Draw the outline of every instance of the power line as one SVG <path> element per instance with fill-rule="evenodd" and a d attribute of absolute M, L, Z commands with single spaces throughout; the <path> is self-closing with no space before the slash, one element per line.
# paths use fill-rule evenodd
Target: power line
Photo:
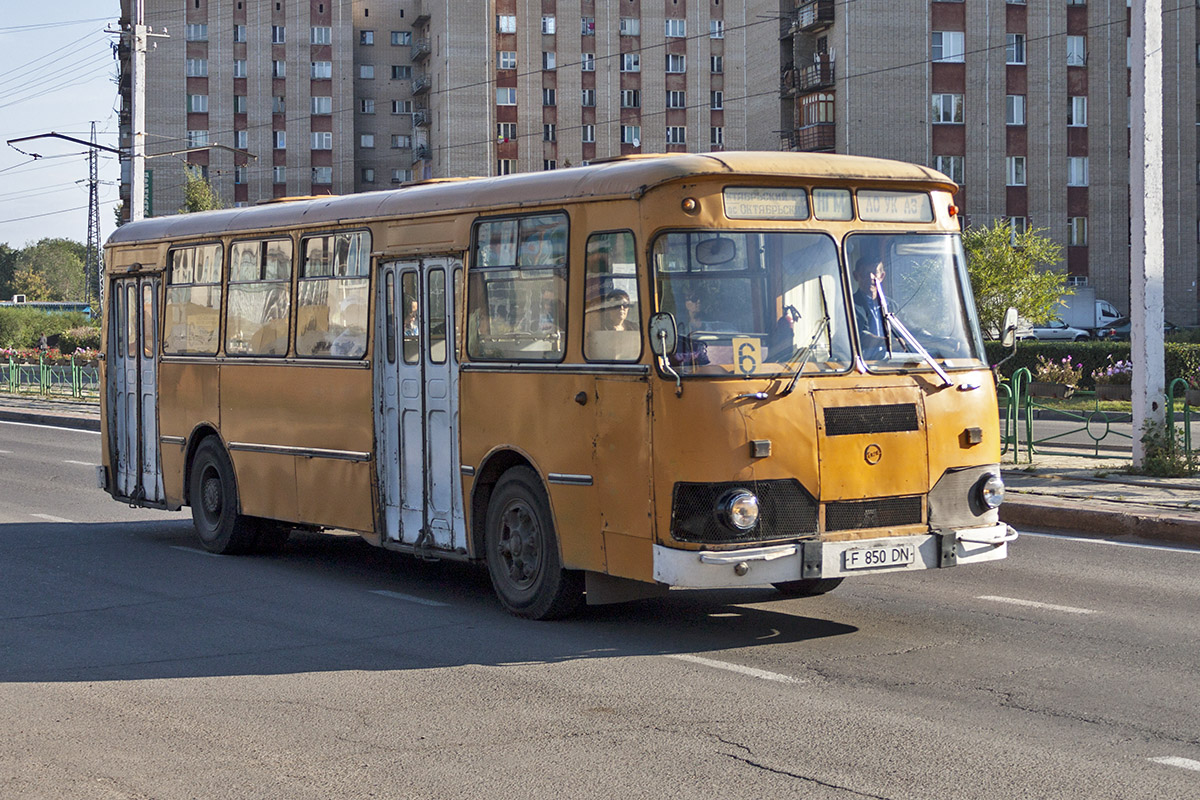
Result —
<path fill-rule="evenodd" d="M 0 34 L 23 32 L 52 28 L 58 28 L 98 22 L 108 22 L 112 21 L 112 17 L 96 18 L 58 21 L 18 26 L 4 27 L 0 27 Z"/>

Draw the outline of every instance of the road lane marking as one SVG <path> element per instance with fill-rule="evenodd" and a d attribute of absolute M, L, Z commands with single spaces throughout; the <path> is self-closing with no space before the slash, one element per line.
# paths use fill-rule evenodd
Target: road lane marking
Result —
<path fill-rule="evenodd" d="M 449 607 L 450 604 L 392 591 L 386 590 L 370 590 L 371 593 L 395 599 L 427 606 L 436 607 Z"/>
<path fill-rule="evenodd" d="M 0 424 L 7 425 L 43 428 L 55 430 L 83 433 L 99 436 L 101 432 L 79 428 L 75 428 L 33 423 L 17 422 L 5 420 L 0 420 Z"/>
<path fill-rule="evenodd" d="M 29 515 L 33 517 L 51 522 L 62 523 L 73 523 L 73 520 L 68 519 L 46 514 L 38 514 L 36 513 Z"/>
<path fill-rule="evenodd" d="M 0 449 L 0 454 L 12 454 L 13 452 L 14 451 L 8 450 Z"/>
<path fill-rule="evenodd" d="M 1085 537 L 1076 537 L 1058 534 L 1021 532 L 1021 535 L 1036 538 L 1056 539 L 1075 542 L 1141 549 L 1164 551 L 1176 553 L 1188 553 L 1200 556 L 1200 549 L 1177 546 L 1157 545 L 1116 541 Z"/>
<path fill-rule="evenodd" d="M 183 546 L 171 546 L 171 548 L 185 552 L 211 557 L 222 558 L 221 554 L 214 553 L 198 548 Z"/>
<path fill-rule="evenodd" d="M 1200 771 L 1200 761 L 1193 760 L 1179 757 L 1158 757 L 1154 758 L 1150 758 L 1149 761 L 1165 765 L 1172 766 L 1195 771 Z"/>
<path fill-rule="evenodd" d="M 93 467 L 98 466 L 93 463 L 71 460 L 64 460 L 63 463 L 82 466 Z"/>
<path fill-rule="evenodd" d="M 1097 613 L 1095 610 L 1050 604 L 1035 601 L 997 596 L 979 596 L 977 599 L 1004 603 L 1046 610 L 1057 611 L 1067 613 L 1087 615 Z"/>
<path fill-rule="evenodd" d="M 798 684 L 805 682 L 800 679 L 794 677 L 742 665 L 686 654 L 673 654 L 666 657 L 695 663 L 714 668 L 726 670 L 761 679 L 784 683 Z"/>

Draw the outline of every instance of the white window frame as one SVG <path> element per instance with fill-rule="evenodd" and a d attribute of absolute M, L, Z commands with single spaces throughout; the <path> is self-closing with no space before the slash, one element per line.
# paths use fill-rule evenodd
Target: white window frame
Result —
<path fill-rule="evenodd" d="M 497 139 L 498 143 L 516 141 L 518 135 L 517 130 L 517 123 L 513 122 L 501 122 L 497 124 Z"/>
<path fill-rule="evenodd" d="M 186 59 L 185 70 L 186 77 L 208 77 L 208 60 L 202 58 L 190 59 Z"/>
<path fill-rule="evenodd" d="M 1067 227 L 1068 233 L 1067 242 L 1068 246 L 1087 246 L 1088 242 L 1088 218 L 1085 216 L 1069 217 Z"/>
<path fill-rule="evenodd" d="M 1005 160 L 1006 174 L 1006 186 L 1023 186 L 1027 185 L 1026 163 L 1026 157 L 1022 156 L 1007 156 Z"/>
<path fill-rule="evenodd" d="M 961 31 L 933 31 L 931 35 L 931 58 L 934 62 L 945 63 L 956 63 L 964 61 L 965 34 Z"/>
<path fill-rule="evenodd" d="M 246 24 L 234 24 L 233 43 L 244 43 L 247 41 L 246 36 Z"/>
<path fill-rule="evenodd" d="M 581 53 L 580 58 L 580 70 L 584 72 L 595 72 L 595 53 Z"/>
<path fill-rule="evenodd" d="M 1006 95 L 1006 125 L 1021 126 L 1026 125 L 1027 101 L 1026 95 L 1017 95 Z"/>
<path fill-rule="evenodd" d="M 496 29 L 498 33 L 516 33 L 516 15 L 497 15 Z"/>
<path fill-rule="evenodd" d="M 375 135 L 372 133 L 360 133 L 359 149 L 375 149 Z"/>
<path fill-rule="evenodd" d="M 332 28 L 329 26 L 310 26 L 310 45 L 328 45 L 332 44 Z"/>
<path fill-rule="evenodd" d="M 676 18 L 666 18 L 664 21 L 665 38 L 686 38 L 686 19 Z"/>
<path fill-rule="evenodd" d="M 595 124 L 583 124 L 581 127 L 581 143 L 596 143 L 595 134 Z"/>
<path fill-rule="evenodd" d="M 208 101 L 209 99 L 207 94 L 189 94 L 187 97 L 187 109 L 188 113 L 208 113 Z"/>
<path fill-rule="evenodd" d="M 723 55 L 710 55 L 710 73 L 715 74 L 723 74 Z"/>
<path fill-rule="evenodd" d="M 375 76 L 374 65 L 372 64 L 360 64 L 359 67 L 358 78 L 364 80 L 373 80 Z"/>
<path fill-rule="evenodd" d="M 497 56 L 497 69 L 504 70 L 517 68 L 517 51 L 498 51 Z"/>
<path fill-rule="evenodd" d="M 272 44 L 286 44 L 286 27 L 281 25 L 271 25 L 272 39 Z"/>
<path fill-rule="evenodd" d="M 686 145 L 687 141 L 687 130 L 686 126 L 666 126 L 666 144 Z"/>
<path fill-rule="evenodd" d="M 641 125 L 621 125 L 621 143 L 637 146 L 641 145 Z"/>
<path fill-rule="evenodd" d="M 332 166 L 313 166 L 311 169 L 311 183 L 314 185 L 328 185 L 332 184 Z"/>
<path fill-rule="evenodd" d="M 723 39 L 725 30 L 724 21 L 723 19 L 710 19 L 710 39 Z"/>
<path fill-rule="evenodd" d="M 233 63 L 233 78 L 244 78 L 248 77 L 247 67 L 247 63 L 246 59 L 235 59 Z"/>
<path fill-rule="evenodd" d="M 499 106 L 514 106 L 517 104 L 515 87 L 498 87 L 496 90 L 496 104 Z"/>
<path fill-rule="evenodd" d="M 687 105 L 686 100 L 686 91 L 682 90 L 667 90 L 666 95 L 666 108 L 671 109 L 686 109 Z"/>
<path fill-rule="evenodd" d="M 185 40 L 191 42 L 204 42 L 208 41 L 208 26 L 204 23 L 188 23 L 185 27 Z"/>
<path fill-rule="evenodd" d="M 557 141 L 557 127 L 555 123 L 543 123 L 543 142 L 553 142 Z"/>
<path fill-rule="evenodd" d="M 640 36 L 640 19 L 636 17 L 619 17 L 619 36 Z"/>
<path fill-rule="evenodd" d="M 412 139 L 411 135 L 405 134 L 392 134 L 390 141 L 390 147 L 393 149 L 411 149 L 412 145 Z"/>
<path fill-rule="evenodd" d="M 686 72 L 686 55 L 682 54 L 676 54 L 668 53 L 666 56 L 666 72 L 669 74 L 681 74 Z"/>
<path fill-rule="evenodd" d="M 542 51 L 542 71 L 552 71 L 557 69 L 556 64 L 556 51 Z"/>
<path fill-rule="evenodd" d="M 723 99 L 723 90 L 712 90 L 710 93 L 710 110 L 724 110 Z"/>
<path fill-rule="evenodd" d="M 596 90 L 593 88 L 583 88 L 581 91 L 581 107 L 596 107 Z"/>
<path fill-rule="evenodd" d="M 964 98 L 963 94 L 947 93 L 934 93 L 932 97 L 932 115 L 931 119 L 933 124 L 962 124 L 964 120 L 963 108 L 964 104 Z"/>
<path fill-rule="evenodd" d="M 245 129 L 235 130 L 235 148 L 244 150 L 248 148 L 248 130 Z"/>
<path fill-rule="evenodd" d="M 542 105 L 546 107 L 553 107 L 557 105 L 556 100 L 556 89 L 552 88 L 542 88 Z"/>
<path fill-rule="evenodd" d="M 360 106 L 359 111 L 363 114 L 375 114 L 375 100 L 372 98 L 360 98 Z"/>
<path fill-rule="evenodd" d="M 710 146 L 714 148 L 724 147 L 724 126 L 712 126 L 710 129 Z"/>
<path fill-rule="evenodd" d="M 1089 168 L 1088 157 L 1077 157 L 1068 157 L 1067 185 L 1074 187 L 1085 187 L 1089 185 Z"/>
<path fill-rule="evenodd" d="M 327 132 L 313 131 L 311 134 L 311 150 L 332 150 L 333 144 L 333 136 L 332 132 Z"/>
<path fill-rule="evenodd" d="M 965 170 L 964 157 L 960 155 L 935 155 L 933 168 L 945 174 L 961 186 L 965 182 Z"/>
<path fill-rule="evenodd" d="M 1006 46 L 1005 50 L 1006 64 L 1013 65 L 1022 65 L 1026 63 L 1026 38 L 1025 34 L 1019 33 L 1006 33 Z"/>
<path fill-rule="evenodd" d="M 621 89 L 619 96 L 620 108 L 626 109 L 641 108 L 640 100 L 641 92 L 639 89 Z"/>
<path fill-rule="evenodd" d="M 272 79 L 286 79 L 286 60 L 272 60 Z"/>
<path fill-rule="evenodd" d="M 1088 107 L 1087 98 L 1086 94 L 1081 96 L 1068 96 L 1068 118 L 1067 122 L 1069 127 L 1087 127 Z"/>
<path fill-rule="evenodd" d="M 620 72 L 640 72 L 640 53 L 621 53 L 621 63 Z"/>
<path fill-rule="evenodd" d="M 332 96 L 311 96 L 310 101 L 311 115 L 332 115 Z"/>
<path fill-rule="evenodd" d="M 273 179 L 273 183 L 278 184 L 286 184 L 286 166 L 282 165 L 275 165 L 272 171 Z"/>
<path fill-rule="evenodd" d="M 1067 66 L 1086 66 L 1087 57 L 1086 48 L 1086 36 L 1067 35 L 1066 40 L 1066 60 Z"/>
<path fill-rule="evenodd" d="M 549 15 L 543 15 L 541 19 L 542 33 L 544 35 L 556 35 L 556 17 Z"/>

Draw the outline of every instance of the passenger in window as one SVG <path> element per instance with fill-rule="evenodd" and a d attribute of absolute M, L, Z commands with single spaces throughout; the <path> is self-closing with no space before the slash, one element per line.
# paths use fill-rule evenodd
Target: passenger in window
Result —
<path fill-rule="evenodd" d="M 886 274 L 882 261 L 877 258 L 863 256 L 856 261 L 853 275 L 857 287 L 852 297 L 854 305 L 856 321 L 864 357 L 868 359 L 879 359 L 885 355 L 885 342 L 883 321 L 879 306 L 875 277 L 881 282 Z"/>
<path fill-rule="evenodd" d="M 686 318 L 679 321 L 679 334 L 688 335 L 704 328 L 704 322 L 701 297 L 695 290 L 688 290 L 685 295 L 684 307 Z"/>
<path fill-rule="evenodd" d="M 419 309 L 418 302 L 415 298 L 410 300 L 408 309 L 407 309 L 404 322 L 403 335 L 406 337 L 416 337 L 419 333 Z"/>
<path fill-rule="evenodd" d="M 616 331 L 637 331 L 636 322 L 629 319 L 629 313 L 631 302 L 628 293 L 623 290 L 616 289 L 606 294 L 601 310 L 601 330 Z"/>
<path fill-rule="evenodd" d="M 562 317 L 560 303 L 552 290 L 544 290 L 541 295 L 538 325 L 538 330 L 542 332 L 558 332 L 562 327 L 561 323 Z"/>

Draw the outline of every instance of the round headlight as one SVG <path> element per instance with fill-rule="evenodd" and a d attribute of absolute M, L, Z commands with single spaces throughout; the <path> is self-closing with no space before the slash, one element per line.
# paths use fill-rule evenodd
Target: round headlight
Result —
<path fill-rule="evenodd" d="M 759 517 L 759 500 L 754 494 L 746 490 L 736 490 L 725 497 L 722 504 L 722 511 L 727 522 L 736 529 L 742 531 L 748 531 L 756 525 Z"/>
<path fill-rule="evenodd" d="M 1000 506 L 1004 498 L 1005 488 L 1000 476 L 995 474 L 991 474 L 979 486 L 979 498 L 983 505 L 990 509 L 994 509 Z"/>

